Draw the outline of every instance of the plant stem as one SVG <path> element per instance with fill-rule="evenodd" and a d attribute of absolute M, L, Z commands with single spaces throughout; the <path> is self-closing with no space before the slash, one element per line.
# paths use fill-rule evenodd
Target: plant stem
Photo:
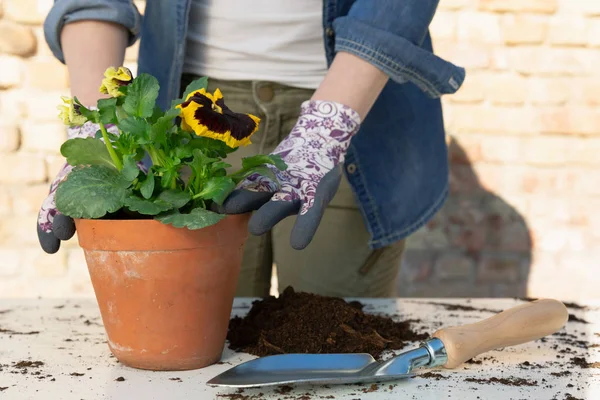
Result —
<path fill-rule="evenodd" d="M 117 155 L 108 137 L 108 134 L 104 125 L 102 122 L 98 122 L 105 144 L 106 147 L 110 155 L 113 162 L 119 171 L 123 170 L 123 165 L 121 161 Z"/>

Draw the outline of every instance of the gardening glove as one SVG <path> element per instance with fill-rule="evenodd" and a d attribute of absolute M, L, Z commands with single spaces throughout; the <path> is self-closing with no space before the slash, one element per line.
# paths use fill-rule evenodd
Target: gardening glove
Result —
<path fill-rule="evenodd" d="M 280 156 L 288 167 L 284 172 L 272 166 L 268 166 L 278 179 L 280 186 L 266 176 L 255 174 L 246 179 L 228 198 L 221 207 L 221 211 L 227 214 L 238 214 L 257 210 L 250 219 L 249 230 L 253 235 L 261 235 L 272 229 L 275 225 L 288 216 L 298 215 L 289 240 L 294 249 L 303 249 L 311 242 L 327 206 L 337 192 L 342 176 L 342 168 L 351 139 L 358 131 L 360 124 L 360 117 L 353 109 L 338 103 L 327 101 L 307 101 L 302 104 L 299 119 L 289 135 L 279 144 L 272 154 Z"/>

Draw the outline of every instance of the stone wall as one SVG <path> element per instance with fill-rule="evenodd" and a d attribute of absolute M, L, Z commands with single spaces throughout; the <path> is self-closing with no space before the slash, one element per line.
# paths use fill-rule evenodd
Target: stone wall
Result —
<path fill-rule="evenodd" d="M 598 297 L 596 271 L 600 264 L 600 110 L 600 0 L 442 0 L 431 29 L 436 53 L 468 69 L 467 81 L 458 94 L 443 98 L 451 159 L 451 198 L 436 218 L 410 240 L 398 286 L 401 296 L 552 296 L 568 299 Z M 0 296 L 73 296 L 93 294 L 82 254 L 75 239 L 64 245 L 64 250 L 50 257 L 38 249 L 35 225 L 37 210 L 63 160 L 57 150 L 65 139 L 65 129 L 55 116 L 60 95 L 68 95 L 68 76 L 65 67 L 53 58 L 43 38 L 41 24 L 52 2 L 48 0 L 0 0 L 0 213 Z M 127 64 L 135 71 L 136 45 L 127 52 Z"/>

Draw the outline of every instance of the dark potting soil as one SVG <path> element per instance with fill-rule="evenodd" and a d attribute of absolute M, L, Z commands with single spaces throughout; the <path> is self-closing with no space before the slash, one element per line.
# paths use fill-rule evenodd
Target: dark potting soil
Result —
<path fill-rule="evenodd" d="M 126 381 L 125 380 L 125 378 L 121 376 L 121 377 L 116 378 L 115 381 L 120 382 Z"/>
<path fill-rule="evenodd" d="M 363 313 L 361 304 L 357 302 L 349 303 L 340 298 L 328 297 L 301 292 L 296 292 L 289 286 L 278 298 L 270 297 L 254 302 L 246 317 L 235 317 L 230 321 L 228 337 L 230 348 L 236 351 L 242 351 L 258 356 L 291 353 L 368 353 L 378 359 L 385 350 L 396 350 L 404 348 L 407 341 L 418 341 L 426 339 L 429 335 L 417 333 L 411 329 L 411 321 L 394 322 L 391 318 Z"/>

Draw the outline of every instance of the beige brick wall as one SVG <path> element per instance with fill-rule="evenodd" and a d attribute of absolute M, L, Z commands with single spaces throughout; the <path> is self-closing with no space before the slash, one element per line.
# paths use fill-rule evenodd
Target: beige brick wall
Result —
<path fill-rule="evenodd" d="M 600 10 L 599 0 L 442 0 L 432 26 L 435 50 L 443 57 L 467 68 L 469 77 L 458 94 L 443 98 L 451 158 L 451 198 L 436 218 L 410 240 L 398 286 L 401 295 L 422 296 L 440 295 L 463 296 L 554 296 L 567 299 L 598 297 L 596 271 L 600 265 Z M 59 96 L 68 94 L 68 77 L 65 67 L 53 58 L 43 38 L 41 26 L 52 0 L 0 0 L 0 189 L 0 296 L 51 296 L 92 295 L 92 291 L 82 254 L 75 239 L 64 245 L 60 254 L 49 256 L 39 251 L 34 227 L 37 210 L 62 160 L 57 151 L 66 134 L 55 116 Z M 127 51 L 128 65 L 135 69 L 136 48 Z"/>

